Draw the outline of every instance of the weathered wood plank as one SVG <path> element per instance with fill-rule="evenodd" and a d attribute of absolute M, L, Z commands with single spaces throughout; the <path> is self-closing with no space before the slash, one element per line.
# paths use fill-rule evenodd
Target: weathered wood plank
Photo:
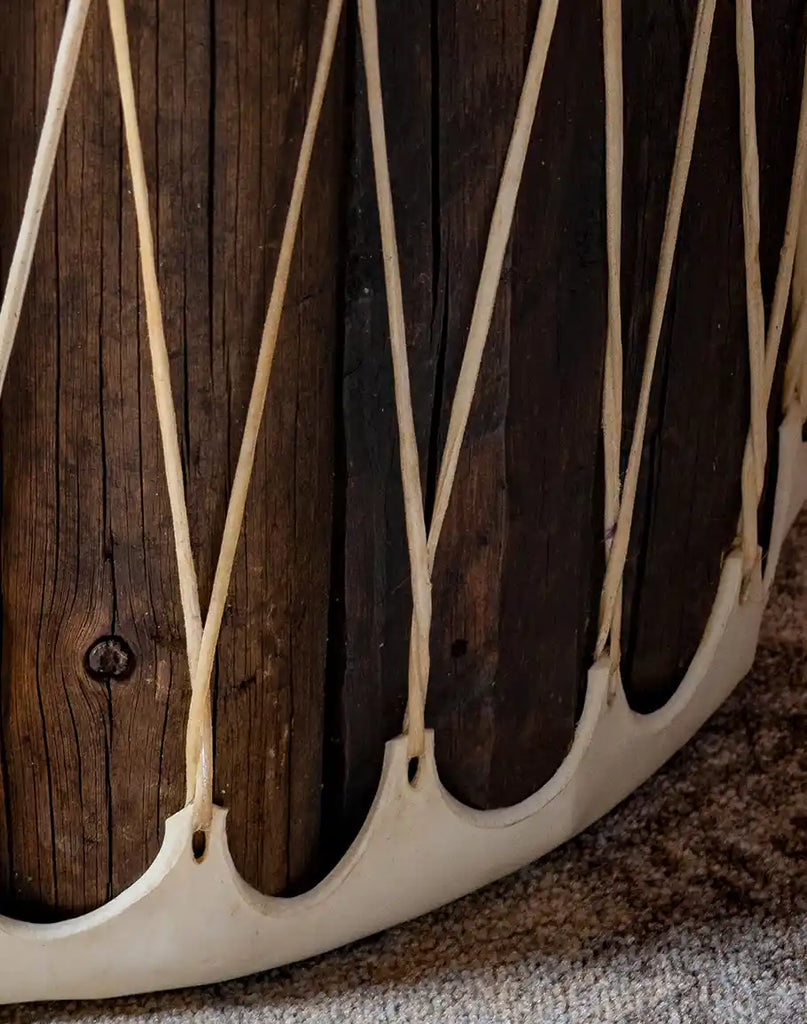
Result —
<path fill-rule="evenodd" d="M 329 631 L 329 685 L 324 812 L 328 835 L 325 863 L 330 863 L 356 833 L 371 803 L 380 773 L 384 742 L 400 732 L 406 700 L 407 658 L 411 604 L 385 296 L 364 80 L 354 11 L 350 9 L 351 158 L 346 221 L 344 344 L 340 383 L 342 464 L 337 483 L 331 623 Z M 431 0 L 402 5 L 392 0 L 382 0 L 379 10 L 382 74 L 406 316 L 410 373 L 424 487 L 431 428 L 431 403 L 439 353 L 431 325 L 440 315 L 434 233 L 437 228 L 432 160 L 433 42 L 430 25 Z"/>
<path fill-rule="evenodd" d="M 157 851 L 164 819 L 184 802 L 183 751 L 188 688 L 181 617 L 140 290 L 134 218 L 105 6 L 98 4 L 90 20 L 18 343 L 3 400 L 3 839 L 0 851 L 5 903 L 27 916 L 74 913 L 101 903 L 137 878 Z M 204 601 L 209 590 L 237 450 L 324 17 L 324 3 L 269 6 L 259 3 L 185 5 L 178 0 L 139 0 L 128 4 L 136 88 L 150 183 L 173 382 L 188 480 L 188 503 Z M 277 362 L 218 665 L 217 793 L 231 808 L 234 858 L 251 883 L 275 892 L 302 879 L 317 851 L 330 518 L 336 295 L 341 89 L 338 69 L 323 118 Z M 2 8 L 4 101 L 0 113 L 4 165 L 0 251 L 6 268 L 17 229 L 64 11 L 51 0 Z M 88 677 L 83 654 L 96 637 L 120 634 L 136 654 L 135 672 L 124 682 Z"/>
<path fill-rule="evenodd" d="M 436 754 L 449 787 L 475 804 L 487 802 L 496 726 L 494 705 L 501 649 L 500 614 L 502 567 L 506 545 L 505 429 L 510 379 L 512 281 L 509 257 L 504 271 L 435 568 L 433 596 L 435 615 L 432 637 L 433 664 L 427 720 L 436 727 Z M 440 212 L 439 261 L 444 307 L 441 322 L 434 326 L 444 368 L 433 414 L 438 440 L 435 462 L 441 454 L 475 298 L 496 195 L 524 73 L 528 29 L 526 3 L 513 4 L 506 14 L 501 7 L 459 2 L 452 8 L 433 7 L 439 89 L 436 104 Z"/>
<path fill-rule="evenodd" d="M 336 318 L 338 153 L 341 98 L 338 66 L 324 114 L 303 218 L 242 537 L 219 649 L 215 706 L 217 795 L 231 810 L 233 858 L 245 877 L 259 888 L 275 892 L 300 883 L 315 856 L 318 831 L 324 659 L 329 568 L 333 398 L 332 375 Z M 200 553 L 200 580 L 203 596 L 208 592 L 219 544 L 230 479 L 235 466 L 249 393 L 324 20 L 324 3 L 288 5 L 271 9 L 260 2 L 212 6 L 210 12 L 210 88 L 190 98 L 213 116 L 187 157 L 206 168 L 207 205 L 198 218 L 200 249 L 209 249 L 198 265 L 185 264 L 184 273 L 208 299 L 195 312 L 200 345 L 189 332 L 184 355 L 188 378 L 186 406 L 191 523 Z M 188 248 L 176 250 L 187 261 Z"/>
<path fill-rule="evenodd" d="M 700 116 L 651 405 L 634 528 L 626 572 L 624 633 L 625 677 L 632 701 L 641 710 L 659 706 L 673 693 L 697 648 L 716 590 L 723 556 L 735 539 L 739 506 L 739 474 L 749 417 L 748 369 L 739 156 L 739 121 L 733 4 L 718 3 Z M 642 200 L 627 207 L 624 225 L 624 265 L 626 440 L 632 429 L 677 123 L 696 4 L 682 10 L 627 3 L 625 25 L 626 119 L 625 192 Z M 790 182 L 803 54 L 800 26 L 804 6 L 784 1 L 757 14 L 757 116 L 760 127 L 763 212 L 761 255 L 768 303 L 772 296 Z M 773 399 L 770 436 L 774 439 L 778 403 Z"/>
<path fill-rule="evenodd" d="M 579 678 L 588 654 L 592 559 L 599 555 L 591 528 L 599 421 L 599 394 L 604 331 L 602 172 L 602 89 L 599 80 L 569 73 L 569 67 L 595 67 L 599 51 L 598 5 L 589 3 L 582 9 L 561 8 L 548 60 L 505 274 L 487 348 L 435 583 L 439 625 L 435 632 L 434 708 L 450 739 L 437 741 L 438 758 L 453 790 L 472 803 L 491 807 L 527 797 L 551 775 L 568 747 L 573 729 Z M 459 281 L 452 290 L 460 299 L 452 359 L 456 368 L 470 314 L 480 240 L 486 234 L 537 15 L 537 4 L 499 20 L 506 37 L 497 41 L 491 28 L 481 32 L 467 11 L 461 22 L 485 59 L 465 60 L 460 52 L 444 78 L 451 83 L 461 68 L 487 67 L 489 75 L 499 75 L 506 95 L 493 96 L 466 81 L 464 89 L 478 91 L 483 110 L 456 96 L 445 109 L 468 109 L 467 122 L 452 114 L 446 148 L 464 171 L 465 191 L 457 207 L 475 212 L 469 247 L 469 212 L 450 231 Z M 447 395 L 453 395 L 456 370 L 447 374 Z M 493 110 L 495 127 L 479 131 Z M 479 195 L 484 174 L 487 202 Z M 468 246 L 475 258 L 462 257 Z"/>
<path fill-rule="evenodd" d="M 110 703 L 109 689 L 88 680 L 81 665 L 85 649 L 94 636 L 108 632 L 113 610 L 112 579 L 104 548 L 104 467 L 98 444 L 101 433 L 99 386 L 101 369 L 97 327 L 102 311 L 100 275 L 92 272 L 102 241 L 102 206 L 97 202 L 102 186 L 103 64 L 98 58 L 83 62 L 78 77 L 77 100 L 66 123 L 65 142 L 58 160 L 25 315 L 3 405 L 3 468 L 4 707 L 3 724 L 7 790 L 8 868 L 12 893 L 32 917 L 54 903 L 69 912 L 108 895 Z M 6 134 L 17 137 L 10 175 L 8 226 L 18 221 L 36 138 L 31 128 L 38 123 L 61 22 L 53 4 L 39 2 L 7 14 L 9 33 L 3 39 L 15 54 Z M 98 42 L 99 22 L 88 25 L 88 41 Z M 25 117 L 33 124 L 21 132 Z"/>

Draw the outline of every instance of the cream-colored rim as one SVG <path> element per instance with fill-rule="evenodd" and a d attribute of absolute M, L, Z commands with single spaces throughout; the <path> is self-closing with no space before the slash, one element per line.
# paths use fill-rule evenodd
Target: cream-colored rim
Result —
<path fill-rule="evenodd" d="M 607 558 L 596 644 L 583 713 L 569 753 L 552 781 L 514 808 L 476 812 L 453 800 L 440 785 L 425 716 L 431 616 L 431 573 L 476 387 L 560 0 L 543 0 L 492 221 L 437 483 L 433 517 L 427 530 L 422 500 L 406 350 L 405 321 L 385 132 L 375 0 L 358 0 L 383 251 L 413 602 L 407 713 L 401 736 L 389 743 L 376 800 L 356 841 L 329 878 L 301 897 L 263 897 L 238 877 L 228 853 L 224 810 L 213 806 L 209 685 L 250 480 L 313 147 L 334 51 L 343 0 L 328 2 L 319 59 L 209 605 L 202 618 L 193 560 L 168 364 L 123 0 L 108 0 L 134 194 L 154 384 L 175 539 L 192 691 L 187 730 L 187 806 L 168 821 L 164 843 L 155 862 L 135 884 L 99 910 L 59 925 L 35 925 L 0 917 L 0 998 L 7 1000 L 96 997 L 216 981 L 309 956 L 419 914 L 457 897 L 551 850 L 605 813 L 656 770 L 716 709 L 751 666 L 766 595 L 785 534 L 807 494 L 807 448 L 801 439 L 807 400 L 807 241 L 807 204 L 802 202 L 807 174 L 807 64 L 787 219 L 771 314 L 766 326 L 759 267 L 759 164 L 756 139 L 753 19 L 750 0 L 736 3 L 744 238 L 751 396 L 736 548 L 725 561 L 715 602 L 701 644 L 679 689 L 665 707 L 648 717 L 630 711 L 620 680 L 621 592 L 650 395 L 704 83 L 716 0 L 699 0 L 654 293 L 638 409 L 624 479 L 620 479 L 622 416 L 620 269 L 622 202 L 622 113 L 621 0 L 603 0 L 603 46 L 606 101 L 606 178 L 608 321 L 603 401 L 605 476 L 604 540 Z M 70 0 L 18 242 L 0 312 L 0 389 L 8 366 L 91 0 Z M 767 410 L 790 298 L 795 322 L 787 363 L 773 529 L 763 578 L 757 519 L 767 459 Z M 205 854 L 196 861 L 191 842 L 199 828 L 208 833 Z M 419 759 L 415 779 L 409 780 L 411 758 Z"/>
<path fill-rule="evenodd" d="M 104 907 L 82 917 L 57 924 L 34 925 L 0 917 L 0 995 L 6 1001 L 95 998 L 214 982 L 266 969 L 320 953 L 434 909 L 547 853 L 605 814 L 659 768 L 723 702 L 752 664 L 767 590 L 758 575 L 743 601 L 742 554 L 727 558 L 704 638 L 675 696 L 664 708 L 646 717 L 630 710 L 621 685 L 609 701 L 610 662 L 604 657 L 590 669 L 585 704 L 570 751 L 555 776 L 535 794 L 510 809 L 476 811 L 459 804 L 440 786 L 430 731 L 415 783 L 409 783 L 407 738 L 403 735 L 387 744 L 382 776 L 373 806 L 359 835 L 336 869 L 311 892 L 292 898 L 266 897 L 238 876 L 227 847 L 225 810 L 214 808 L 206 852 L 201 862 L 194 859 L 191 844 L 195 824 L 192 804 L 170 818 L 158 857 L 140 880 Z M 807 497 L 807 446 L 801 440 L 801 418 L 793 413 L 780 430 L 780 466 L 768 574 L 772 574 L 785 534 Z"/>

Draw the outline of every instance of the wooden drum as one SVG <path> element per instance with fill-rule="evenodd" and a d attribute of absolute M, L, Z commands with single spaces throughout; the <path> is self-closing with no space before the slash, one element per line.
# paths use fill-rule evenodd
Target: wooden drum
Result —
<path fill-rule="evenodd" d="M 780 544 L 807 491 L 807 311 L 807 122 L 804 2 L 601 0 L 282 0 L 8 0 L 0 6 L 0 337 L 1 427 L 0 999 L 97 997 L 219 980 L 303 958 L 429 910 L 541 855 L 610 810 L 685 742 L 748 670 Z"/>

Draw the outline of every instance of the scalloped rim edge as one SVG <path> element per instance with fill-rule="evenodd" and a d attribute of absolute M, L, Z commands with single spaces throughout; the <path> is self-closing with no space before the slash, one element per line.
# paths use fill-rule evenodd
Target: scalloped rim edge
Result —
<path fill-rule="evenodd" d="M 409 783 L 406 741 L 400 736 L 386 744 L 382 775 L 372 807 L 356 839 L 337 866 L 320 884 L 302 895 L 286 898 L 264 896 L 246 883 L 237 873 L 227 845 L 225 810 L 216 808 L 206 851 L 200 862 L 193 858 L 191 809 L 185 808 L 167 820 L 162 848 L 145 873 L 122 893 L 90 914 L 55 924 L 32 924 L 0 916 L 0 999 L 6 1002 L 107 997 L 217 982 L 310 957 L 430 911 L 536 859 L 568 840 L 618 804 L 680 748 L 727 697 L 753 663 L 764 605 L 786 534 L 807 497 L 807 445 L 802 441 L 801 410 L 794 403 L 779 430 L 779 467 L 770 544 L 764 577 L 755 579 L 741 601 L 741 558 L 734 552 L 725 559 L 715 601 L 700 645 L 676 693 L 664 707 L 646 716 L 630 710 L 621 684 L 610 703 L 607 699 L 608 665 L 603 659 L 590 668 L 584 706 L 569 752 L 551 780 L 524 801 L 507 808 L 481 812 L 462 805 L 442 788 L 436 768 L 432 733 L 414 783 Z"/>

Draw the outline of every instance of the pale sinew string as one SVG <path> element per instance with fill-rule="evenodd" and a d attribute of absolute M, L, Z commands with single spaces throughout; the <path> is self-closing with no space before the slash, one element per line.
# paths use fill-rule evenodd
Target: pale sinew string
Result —
<path fill-rule="evenodd" d="M 135 200 L 153 376 L 175 539 L 192 690 L 188 723 L 186 764 L 188 801 L 194 803 L 194 827 L 209 828 L 212 805 L 209 687 L 218 636 L 242 521 L 315 136 L 335 47 L 342 0 L 329 1 L 320 54 L 254 380 L 207 617 L 202 625 L 190 540 L 151 229 L 147 186 L 134 95 L 124 0 L 108 0 Z M 488 333 L 559 1 L 543 0 L 496 204 L 438 478 L 433 521 L 427 534 L 423 509 L 407 362 L 402 296 L 384 126 L 375 0 L 359 0 L 383 247 L 407 531 L 412 573 L 413 609 L 408 720 L 410 756 L 420 756 L 424 746 L 424 712 L 429 669 L 430 579 Z M 606 162 L 608 325 L 603 392 L 603 437 L 605 457 L 605 534 L 608 559 L 601 603 L 597 656 L 610 644 L 613 667 L 619 667 L 620 596 L 647 417 L 650 390 L 671 274 L 711 35 L 716 0 L 699 0 L 665 221 L 637 416 L 621 496 L 619 475 L 622 410 L 622 359 L 620 289 L 623 122 L 621 35 L 621 0 L 603 0 L 603 41 L 606 108 Z M 787 222 L 766 340 L 759 270 L 759 175 L 754 104 L 753 33 L 750 0 L 737 0 L 737 47 L 740 81 L 743 202 L 752 397 L 751 423 L 743 467 L 742 546 L 750 566 L 757 559 L 756 520 L 766 456 L 766 414 L 791 284 L 794 277 L 794 331 L 785 374 L 785 407 L 796 401 L 807 404 L 807 251 L 795 241 L 807 238 L 807 204 L 802 204 L 807 166 L 807 63 Z M 0 314 L 0 389 L 12 350 L 90 0 L 70 0 L 22 222 Z"/>
<path fill-rule="evenodd" d="M 194 679 L 198 664 L 202 632 L 202 622 L 197 580 L 192 552 L 176 419 L 170 376 L 170 367 L 165 338 L 150 216 L 148 189 L 135 98 L 124 0 L 108 0 L 110 20 L 134 197 L 153 381 L 173 529 L 190 678 Z M 192 799 L 197 791 L 200 795 L 200 817 L 208 819 L 212 806 L 212 722 L 209 713 L 200 725 L 199 757 L 195 775 L 187 780 L 187 799 Z"/>
<path fill-rule="evenodd" d="M 736 47 L 739 81 L 741 175 L 748 348 L 750 375 L 750 425 L 742 472 L 742 493 L 741 532 L 744 571 L 748 576 L 759 556 L 757 536 L 757 503 L 763 487 L 766 456 L 766 424 L 767 402 L 763 400 L 765 348 L 765 315 L 759 255 L 760 227 L 759 162 L 757 139 L 754 37 L 751 0 L 736 0 Z"/>
<path fill-rule="evenodd" d="M 607 325 L 606 348 L 603 382 L 603 410 L 602 417 L 604 476 L 604 536 L 606 563 L 610 554 L 620 508 L 620 478 L 622 415 L 623 363 L 621 296 L 622 189 L 624 136 L 622 61 L 622 0 L 603 0 L 603 55 L 605 99 L 606 249 L 607 273 Z M 621 581 L 616 593 L 610 628 L 610 659 L 609 696 L 615 695 L 621 656 L 621 628 L 622 590 Z"/>
<path fill-rule="evenodd" d="M 599 628 L 595 656 L 599 657 L 611 641 L 619 651 L 620 600 L 648 415 L 650 394 L 670 283 L 683 203 L 691 160 L 711 36 L 716 0 L 699 0 L 685 86 L 664 225 L 637 411 L 621 498 L 618 472 L 620 444 L 622 396 L 615 383 L 617 376 L 621 380 L 621 328 L 618 335 L 614 311 L 619 302 L 619 265 L 613 260 L 622 242 L 616 238 L 609 245 L 609 328 L 607 337 L 603 416 L 606 485 L 607 545 L 612 533 L 600 603 Z M 617 32 L 614 23 L 621 6 L 617 0 L 603 6 L 604 36 L 609 55 L 606 73 L 607 114 L 621 99 L 621 61 L 610 38 Z M 621 231 L 621 220 L 614 214 L 606 218 L 608 235 Z M 607 188 L 606 201 L 609 206 L 622 190 L 621 181 Z M 612 139 L 606 159 L 614 163 L 614 143 Z M 610 518 L 615 503 L 619 506 L 616 520 Z M 614 374 L 613 364 L 619 364 L 618 374 Z"/>
<path fill-rule="evenodd" d="M 807 202 L 802 202 L 801 215 L 797 231 L 798 239 L 796 246 L 793 276 L 793 333 L 785 371 L 784 406 L 786 412 L 798 404 L 801 408 L 802 417 L 807 417 L 807 245 L 804 240 L 807 240 Z M 807 78 L 807 62 L 804 69 Z"/>
<path fill-rule="evenodd" d="M 688 173 L 692 154 L 714 16 L 715 0 L 699 0 L 680 121 L 636 421 L 620 503 L 619 496 L 622 352 L 619 304 L 620 276 L 621 190 L 622 142 L 615 130 L 617 116 L 621 125 L 622 87 L 621 50 L 621 0 L 603 0 L 604 50 L 606 93 L 606 186 L 608 249 L 608 329 L 603 399 L 606 500 L 606 549 L 613 531 L 614 538 L 610 548 L 601 600 L 597 656 L 610 644 L 612 670 L 619 666 L 621 593 L 655 363 L 668 293 Z M 807 165 L 807 66 L 805 62 L 798 135 L 785 232 L 777 276 L 768 335 L 765 340 L 764 311 L 759 260 L 759 164 L 756 138 L 754 46 L 751 0 L 738 0 L 736 10 L 737 55 L 739 76 L 743 213 L 751 396 L 751 424 L 744 454 L 740 530 L 745 575 L 749 578 L 758 559 L 757 518 L 767 455 L 767 412 L 791 284 Z M 794 332 L 792 353 L 799 342 L 799 330 Z M 794 366 L 802 366 L 797 355 L 790 356 Z M 620 507 L 617 517 L 613 517 L 614 503 Z"/>
<path fill-rule="evenodd" d="M 785 369 L 784 408 L 786 412 L 797 405 L 801 408 L 802 416 L 807 418 L 807 247 L 799 240 L 807 238 L 807 202 L 803 202 L 795 256 L 793 276 L 793 333 Z"/>
<path fill-rule="evenodd" d="M 375 0 L 359 0 L 360 27 L 365 64 L 373 155 L 381 229 L 401 459 L 401 470 L 413 597 L 413 620 L 410 645 L 409 686 L 406 726 L 410 758 L 422 755 L 425 742 L 425 708 L 429 671 L 429 637 L 431 621 L 431 575 L 440 534 L 446 514 L 492 316 L 558 6 L 558 0 L 542 0 L 524 82 L 494 210 L 485 255 L 438 474 L 431 525 L 427 535 L 420 483 L 418 456 L 411 399 L 399 267 L 384 122 Z"/>
<path fill-rule="evenodd" d="M 87 17 L 92 0 L 71 0 L 67 10 L 55 63 L 51 86 L 20 227 L 0 311 L 0 391 L 2 389 L 18 326 L 45 203 L 55 162 L 67 105 L 74 79 Z"/>
<path fill-rule="evenodd" d="M 759 254 L 759 202 L 760 176 L 756 137 L 754 39 L 751 0 L 738 0 L 736 10 L 736 34 L 741 106 L 741 141 L 744 233 L 749 331 L 749 355 L 751 374 L 751 420 L 742 465 L 742 505 L 740 530 L 744 569 L 749 575 L 759 558 L 758 531 L 758 510 L 762 494 L 767 456 L 767 414 L 794 273 L 794 264 L 803 208 L 803 200 L 807 175 L 807 59 L 804 65 L 799 119 L 789 201 L 769 323 L 766 337 Z M 798 365 L 797 345 L 803 344 L 797 324 L 787 367 Z M 804 295 L 793 295 L 795 308 L 803 310 Z M 789 390 L 786 370 L 786 405 L 793 399 L 793 392 Z M 801 356 L 802 373 L 807 372 L 807 360 Z"/>
<path fill-rule="evenodd" d="M 208 755 L 211 734 L 210 685 L 217 644 L 242 524 L 299 222 L 313 148 L 336 42 L 343 0 L 330 0 L 326 13 L 323 37 L 298 162 L 276 267 L 236 469 L 231 490 L 207 614 L 199 637 L 197 626 L 199 602 L 188 533 L 184 488 L 175 420 L 161 433 L 169 492 L 178 495 L 179 509 L 171 505 L 181 586 L 181 597 L 186 620 L 191 619 L 193 632 L 188 641 L 188 657 L 191 673 L 191 697 L 186 736 L 186 769 L 187 799 L 194 804 L 194 827 L 208 831 L 212 814 L 212 773 Z M 161 360 L 165 354 L 148 206 L 148 192 L 139 138 L 126 31 L 124 0 L 110 0 L 135 196 L 138 207 L 138 224 L 147 306 L 151 303 L 153 315 L 148 318 L 148 331 L 159 334 L 158 355 Z M 160 400 L 173 407 L 166 357 L 165 374 L 155 374 L 155 386 Z"/>

